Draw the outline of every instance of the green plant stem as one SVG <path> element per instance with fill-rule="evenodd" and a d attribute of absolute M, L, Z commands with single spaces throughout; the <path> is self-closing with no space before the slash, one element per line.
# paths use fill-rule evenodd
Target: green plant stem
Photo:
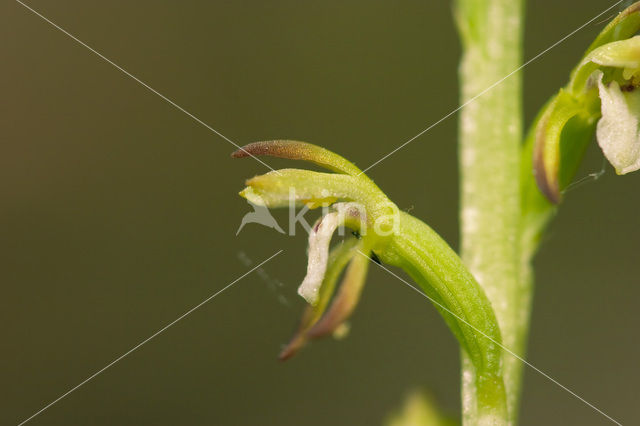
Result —
<path fill-rule="evenodd" d="M 475 410 L 486 424 L 498 424 L 507 416 L 506 398 L 501 366 L 500 331 L 492 307 L 484 292 L 458 256 L 438 234 L 420 220 L 401 211 L 398 230 L 384 250 L 377 252 L 384 263 L 402 268 L 418 284 L 440 312 L 454 334 L 458 339 L 468 358 L 474 367 L 474 387 L 479 390 Z"/>
<path fill-rule="evenodd" d="M 504 79 L 522 64 L 522 28 L 524 0 L 458 0 L 456 13 L 463 46 L 463 56 L 460 71 L 462 104 L 471 101 L 462 109 L 459 133 L 459 158 L 461 182 L 461 257 L 484 289 L 494 309 L 501 330 L 503 345 L 519 355 L 523 354 L 528 327 L 531 275 L 528 262 L 521 259 L 520 230 L 521 209 L 520 184 L 520 165 L 522 134 L 522 94 L 521 73 L 515 73 Z M 508 418 L 504 423 L 514 424 L 516 420 L 523 364 L 505 350 L 503 354 L 503 373 L 507 395 Z M 470 425 L 483 423 L 476 410 L 478 395 L 474 383 L 475 372 L 467 355 L 462 353 L 463 422 Z"/>

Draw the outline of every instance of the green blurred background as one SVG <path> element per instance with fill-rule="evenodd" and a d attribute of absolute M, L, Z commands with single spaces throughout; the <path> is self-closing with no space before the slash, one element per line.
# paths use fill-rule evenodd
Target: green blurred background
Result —
<path fill-rule="evenodd" d="M 15 425 L 279 249 L 286 250 L 258 272 L 249 276 L 31 421 L 32 425 L 374 425 L 400 405 L 409 388 L 426 387 L 448 414 L 459 415 L 458 346 L 429 302 L 386 273 L 373 268 L 347 340 L 318 342 L 284 365 L 275 361 L 281 344 L 289 338 L 304 303 L 294 292 L 306 269 L 306 237 L 301 230 L 293 239 L 254 224 L 234 236 L 247 205 L 238 195 L 244 179 L 267 169 L 253 160 L 230 160 L 230 145 L 14 1 L 0 5 L 1 58 L 0 233 L 0 330 L 4 347 L 0 359 L 0 424 Z M 457 106 L 457 63 L 460 52 L 448 1 L 382 1 L 52 2 L 32 0 L 29 5 L 238 143 L 277 138 L 295 138 L 323 145 L 366 167 Z M 623 423 L 636 422 L 640 396 L 638 287 L 640 174 L 617 178 L 608 165 L 604 177 L 571 190 L 536 262 L 537 280 L 528 361 Z M 402 209 L 410 209 L 457 247 L 456 120 L 454 116 L 372 169 L 369 174 Z M 531 369 L 526 369 L 522 425 L 609 425 L 605 418 Z M 526 58 L 532 57 L 612 4 L 610 0 L 571 2 L 537 0 L 527 7 Z M 527 122 L 549 95 L 566 81 L 568 71 L 604 24 L 603 17 L 524 69 Z M 601 170 L 602 157 L 594 143 L 578 177 Z M 292 163 L 268 159 L 273 167 Z M 275 215 L 283 225 L 287 214 Z"/>

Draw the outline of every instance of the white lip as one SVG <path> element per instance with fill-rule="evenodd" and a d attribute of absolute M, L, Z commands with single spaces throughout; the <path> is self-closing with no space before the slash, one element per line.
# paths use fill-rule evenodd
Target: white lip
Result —
<path fill-rule="evenodd" d="M 598 85 L 601 102 L 602 117 L 597 126 L 597 140 L 606 158 L 613 166 L 618 174 L 623 175 L 640 169 L 640 136 L 638 118 L 640 114 L 640 89 L 629 92 L 623 92 L 617 82 L 613 81 L 606 86 L 602 81 L 604 75 L 600 72 L 598 76 Z"/>

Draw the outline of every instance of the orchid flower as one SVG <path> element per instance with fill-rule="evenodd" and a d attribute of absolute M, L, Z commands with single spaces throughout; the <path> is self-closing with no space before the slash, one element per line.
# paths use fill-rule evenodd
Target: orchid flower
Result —
<path fill-rule="evenodd" d="M 597 49 L 589 55 L 588 59 L 604 67 L 612 67 L 618 78 L 610 78 L 609 82 L 605 84 L 605 73 L 599 70 L 593 74 L 597 82 L 601 104 L 602 117 L 597 126 L 597 140 L 605 156 L 614 167 L 618 174 L 626 174 L 640 169 L 640 133 L 639 129 L 640 109 L 640 59 L 640 36 L 636 36 L 630 39 L 610 43 Z"/>
<path fill-rule="evenodd" d="M 250 144 L 233 153 L 234 158 L 265 155 L 312 162 L 333 172 L 326 173 L 297 169 L 286 169 L 270 172 L 247 180 L 246 187 L 240 194 L 252 203 L 270 208 L 287 207 L 292 203 L 311 208 L 324 207 L 327 211 L 310 230 L 307 273 L 298 291 L 308 304 L 293 337 L 280 353 L 280 360 L 288 359 L 310 340 L 335 333 L 340 330 L 356 308 L 371 263 L 378 262 L 402 268 L 420 287 L 433 302 L 464 349 L 469 355 L 477 371 L 476 384 L 484 397 L 477 402 L 496 410 L 504 410 L 504 386 L 502 378 L 500 332 L 492 307 L 484 292 L 453 250 L 428 225 L 401 210 L 356 166 L 333 152 L 308 143 L 292 141 L 270 141 Z M 330 242 L 335 231 L 342 226 L 351 229 L 358 236 L 346 240 L 330 249 Z M 344 276 L 338 286 L 338 281 L 345 268 Z"/>
<path fill-rule="evenodd" d="M 640 3 L 635 3 L 620 14 L 601 32 L 572 73 L 568 85 L 550 100 L 537 119 L 529 138 L 533 140 L 533 168 L 538 186 L 547 199 L 555 204 L 559 203 L 563 191 L 571 182 L 588 144 L 595 133 L 604 155 L 620 175 L 640 169 L 640 36 L 635 35 L 640 29 Z"/>

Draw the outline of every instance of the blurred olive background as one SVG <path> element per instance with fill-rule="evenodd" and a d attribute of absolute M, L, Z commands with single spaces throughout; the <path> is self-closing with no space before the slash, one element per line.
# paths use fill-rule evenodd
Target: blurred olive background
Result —
<path fill-rule="evenodd" d="M 0 231 L 1 329 L 3 348 L 0 360 L 0 424 L 17 424 L 278 250 L 285 252 L 264 266 L 32 420 L 32 425 L 374 425 L 399 406 L 410 388 L 425 387 L 448 414 L 459 416 L 458 346 L 429 302 L 383 271 L 373 268 L 347 340 L 317 342 L 288 363 L 277 363 L 276 354 L 290 336 L 304 304 L 294 293 L 306 270 L 306 235 L 289 237 L 253 224 L 235 236 L 241 217 L 251 209 L 237 194 L 246 178 L 268 170 L 255 160 L 231 160 L 232 146 L 17 3 L 9 0 L 0 5 L 1 59 Z M 366 167 L 458 106 L 457 63 L 460 52 L 448 1 L 382 1 L 52 2 L 32 0 L 28 4 L 237 143 L 278 138 L 301 139 L 325 146 Z M 608 165 L 604 176 L 570 191 L 536 261 L 537 282 L 528 360 L 622 423 L 637 421 L 640 346 L 638 300 L 640 173 L 618 178 Z M 458 247 L 456 136 L 457 118 L 453 116 L 368 172 L 401 208 L 410 209 Z M 527 367 L 522 413 L 522 425 L 610 424 L 603 416 Z M 603 17 L 524 69 L 527 122 L 543 102 L 566 81 L 568 71 L 604 24 Z M 531 58 L 612 4 L 608 1 L 565 2 L 537 0 L 527 8 L 526 58 Z M 594 142 L 578 177 L 601 170 L 603 159 Z M 274 168 L 293 163 L 266 159 Z M 286 227 L 285 212 L 275 216 Z"/>

